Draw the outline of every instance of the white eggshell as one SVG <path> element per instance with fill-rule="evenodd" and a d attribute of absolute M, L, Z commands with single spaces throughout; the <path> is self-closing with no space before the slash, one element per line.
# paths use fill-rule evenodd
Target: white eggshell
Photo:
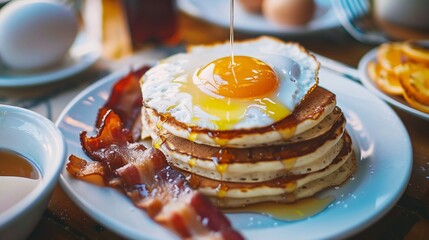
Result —
<path fill-rule="evenodd" d="M 276 24 L 283 26 L 298 26 L 307 24 L 313 17 L 316 7 L 315 0 L 264 0 L 262 6 L 262 12 L 265 17 L 270 21 Z"/>
<path fill-rule="evenodd" d="M 59 63 L 63 60 L 77 35 L 78 27 L 78 23 L 76 15 L 72 9 L 65 5 L 54 1 L 30 0 L 15 0 L 8 4 L 0 10 L 0 58 L 2 63 L 10 68 L 20 70 L 33 70 L 48 67 Z"/>

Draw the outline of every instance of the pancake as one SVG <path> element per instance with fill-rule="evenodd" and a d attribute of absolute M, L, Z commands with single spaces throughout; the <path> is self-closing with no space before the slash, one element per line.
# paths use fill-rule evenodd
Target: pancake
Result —
<path fill-rule="evenodd" d="M 283 143 L 283 145 L 277 145 L 261 147 L 245 148 L 221 148 L 198 144 L 182 138 L 173 135 L 159 129 L 146 118 L 143 125 L 150 132 L 153 139 L 164 139 L 163 143 L 160 147 L 163 152 L 167 155 L 170 162 L 175 167 L 217 180 L 245 182 L 257 182 L 266 181 L 281 176 L 302 174 L 317 171 L 329 165 L 342 148 L 343 144 L 342 136 L 344 131 L 345 123 L 344 117 L 338 108 L 329 117 L 330 121 L 334 119 L 334 123 L 329 127 L 322 127 L 312 130 L 314 137 L 301 138 L 300 141 Z M 323 131 L 321 135 L 316 130 Z"/>
<path fill-rule="evenodd" d="M 337 185 L 345 181 L 354 171 L 356 163 L 355 156 L 352 149 L 352 144 L 349 135 L 345 132 L 344 137 L 345 143 L 339 154 L 335 158 L 331 164 L 325 168 L 318 171 L 307 174 L 288 176 L 283 176 L 266 182 L 250 183 L 244 183 L 217 181 L 184 171 L 182 171 L 193 188 L 197 189 L 206 195 L 216 199 L 217 204 L 223 203 L 225 207 L 232 207 L 239 203 L 238 207 L 248 201 L 254 203 L 262 201 L 273 200 L 273 197 L 277 197 L 275 201 L 287 202 L 294 201 L 301 198 L 310 196 L 323 189 L 333 185 Z M 324 180 L 329 178 L 329 182 Z M 338 175 L 343 172 L 347 172 L 340 175 Z M 233 201 L 228 200 L 233 199 Z"/>
<path fill-rule="evenodd" d="M 335 95 L 329 91 L 320 87 L 316 87 L 295 109 L 289 116 L 269 126 L 257 128 L 222 131 L 218 131 L 210 130 L 198 127 L 191 127 L 177 121 L 172 117 L 168 115 L 161 115 L 153 109 L 148 106 L 144 105 L 143 109 L 152 122 L 156 122 L 157 127 L 164 129 L 173 135 L 198 143 L 207 145 L 220 147 L 243 148 L 258 146 L 272 145 L 279 141 L 284 141 L 300 134 L 316 126 L 324 119 L 335 109 L 336 103 Z"/>
<path fill-rule="evenodd" d="M 211 199 L 214 204 L 219 207 L 226 208 L 234 208 L 257 203 L 266 202 L 291 203 L 306 198 L 313 196 L 322 191 L 328 188 L 341 185 L 349 179 L 356 170 L 357 166 L 356 158 L 353 152 L 347 161 L 342 165 L 337 170 L 330 174 L 325 177 L 320 178 L 312 181 L 302 186 L 297 188 L 294 192 L 284 194 L 274 195 L 267 195 L 255 197 L 243 198 L 230 198 L 226 197 L 222 198 L 212 196 Z"/>

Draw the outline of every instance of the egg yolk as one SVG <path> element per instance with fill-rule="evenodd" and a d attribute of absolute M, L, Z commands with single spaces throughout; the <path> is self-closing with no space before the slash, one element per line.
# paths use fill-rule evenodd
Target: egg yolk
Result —
<path fill-rule="evenodd" d="M 277 95 L 280 87 L 280 82 L 275 71 L 268 65 L 262 61 L 252 57 L 244 56 L 236 56 L 234 59 L 234 64 L 231 64 L 231 58 L 228 56 L 213 61 L 195 72 L 190 80 L 194 83 L 192 84 L 179 78 L 175 82 L 181 84 L 181 92 L 189 93 L 193 99 L 193 105 L 198 107 L 212 117 L 211 122 L 216 125 L 218 130 L 230 130 L 246 117 L 252 118 L 251 114 L 246 114 L 250 108 L 256 108 L 261 111 L 253 114 L 253 118 L 260 118 L 264 115 L 268 116 L 274 121 L 278 121 L 290 114 L 290 110 L 280 102 Z M 191 125 L 199 125 L 199 116 L 194 115 L 191 121 Z"/>
<path fill-rule="evenodd" d="M 279 80 L 274 70 L 269 65 L 258 59 L 246 56 L 235 56 L 233 64 L 229 56 L 215 60 L 207 65 L 198 72 L 198 77 L 200 81 L 199 87 L 202 87 L 217 95 L 232 98 L 250 98 L 265 95 L 274 91 L 279 87 Z"/>

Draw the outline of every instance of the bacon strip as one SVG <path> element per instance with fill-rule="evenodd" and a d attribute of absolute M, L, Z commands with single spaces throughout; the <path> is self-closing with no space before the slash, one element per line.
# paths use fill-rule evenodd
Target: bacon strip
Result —
<path fill-rule="evenodd" d="M 186 179 L 180 172 L 169 166 L 162 152 L 153 148 L 146 149 L 142 143 L 135 141 L 129 128 L 131 126 L 123 123 L 120 116 L 111 110 L 103 110 L 106 114 L 97 122 L 99 126 L 97 135 L 89 138 L 86 132 L 81 133 L 80 138 L 82 146 L 86 154 L 94 161 L 88 162 L 73 155 L 70 156 L 66 168 L 71 175 L 79 179 L 120 189 L 131 199 L 135 206 L 145 211 L 155 221 L 176 233 L 180 238 L 239 239 L 244 239 L 241 235 L 233 229 L 229 221 L 220 210 L 213 206 L 207 198 L 197 191 L 192 190 Z M 125 114 L 127 120 L 132 114 Z M 121 102 L 115 100 L 117 105 Z M 123 111 L 129 113 L 134 111 Z"/>
<path fill-rule="evenodd" d="M 134 71 L 130 71 L 130 73 L 115 83 L 113 87 L 109 98 L 103 107 L 99 111 L 97 116 L 96 125 L 98 127 L 100 127 L 104 116 L 109 109 L 113 110 L 120 118 L 123 121 L 125 129 L 129 129 L 132 131 L 134 140 L 137 141 L 140 139 L 141 129 L 141 124 L 140 117 L 142 102 L 142 97 L 139 82 L 142 76 L 151 67 L 144 66 Z"/>
<path fill-rule="evenodd" d="M 108 169 L 108 173 L 113 173 L 118 168 L 127 164 L 130 159 L 127 159 L 128 155 L 127 142 L 133 142 L 132 137 L 128 130 L 123 128 L 123 124 L 119 116 L 113 113 L 110 109 L 106 114 L 99 129 L 99 134 L 94 137 L 87 137 L 87 132 L 83 131 L 80 135 L 81 144 L 84 151 L 90 158 L 98 162 L 104 163 Z M 105 126 L 107 122 L 110 126 Z"/>
<path fill-rule="evenodd" d="M 74 177 L 91 183 L 97 185 L 101 186 L 105 185 L 104 182 L 104 177 L 106 174 L 105 165 L 99 162 L 94 161 L 88 162 L 73 155 L 69 156 L 69 161 L 67 165 L 67 171 Z"/>
<path fill-rule="evenodd" d="M 159 150 L 153 149 L 147 149 L 146 154 L 141 161 L 130 163 L 121 168 L 116 171 L 123 181 L 125 192 L 132 199 L 136 206 L 144 210 L 157 222 L 173 230 L 183 238 L 190 238 L 211 236 L 220 239 L 243 239 L 240 235 L 233 230 L 227 218 L 223 215 L 221 211 L 214 207 L 208 199 L 200 193 L 191 189 L 184 176 L 168 165 L 163 154 Z"/>

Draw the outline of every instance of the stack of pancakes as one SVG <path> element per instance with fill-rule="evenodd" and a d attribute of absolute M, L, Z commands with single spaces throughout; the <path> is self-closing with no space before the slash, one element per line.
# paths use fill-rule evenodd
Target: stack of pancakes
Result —
<path fill-rule="evenodd" d="M 319 64 L 315 58 L 299 45 L 292 43 L 284 43 L 279 40 L 267 37 L 262 37 L 234 44 L 236 55 L 257 56 L 271 63 L 276 72 L 280 86 L 275 90 L 278 97 L 269 98 L 276 104 L 286 106 L 289 112 L 278 118 L 268 117 L 267 105 L 252 106 L 255 102 L 239 107 L 247 111 L 243 118 L 232 126 L 221 128 L 216 121 L 228 121 L 225 113 L 229 113 L 229 100 L 243 103 L 243 99 L 238 100 L 220 96 L 218 92 L 204 92 L 208 89 L 196 87 L 196 83 L 200 83 L 198 67 L 226 55 L 229 49 L 228 44 L 223 44 L 205 47 L 193 47 L 189 54 L 179 54 L 166 59 L 143 75 L 141 83 L 143 98 L 142 116 L 143 136 L 151 136 L 154 146 L 164 152 L 171 166 L 178 169 L 187 177 L 191 185 L 213 199 L 215 204 L 222 207 L 233 207 L 266 201 L 289 202 L 312 196 L 323 189 L 343 183 L 354 172 L 356 165 L 350 137 L 345 129 L 346 121 L 341 109 L 336 106 L 336 98 L 333 93 L 317 85 Z M 221 99 L 216 101 L 207 101 L 206 94 L 214 94 Z M 216 111 L 211 111 L 211 104 L 218 104 Z M 279 111 L 275 108 L 271 108 L 274 117 Z M 251 100 L 265 97 L 269 95 L 258 95 Z M 190 91 L 193 86 L 196 90 Z"/>
<path fill-rule="evenodd" d="M 161 114 L 149 106 L 144 105 L 142 111 L 143 136 L 149 134 L 153 141 L 155 147 L 159 147 L 166 155 L 171 165 L 180 170 L 187 176 L 192 186 L 213 199 L 215 204 L 222 207 L 235 207 L 253 203 L 269 201 L 284 202 L 291 202 L 311 196 L 325 188 L 343 183 L 354 172 L 356 165 L 350 137 L 345 129 L 346 122 L 343 114 L 336 104 L 335 95 L 324 88 L 316 87 L 297 107 L 292 114 L 280 121 L 266 127 L 241 130 L 215 131 L 187 126 L 168 115 Z"/>

